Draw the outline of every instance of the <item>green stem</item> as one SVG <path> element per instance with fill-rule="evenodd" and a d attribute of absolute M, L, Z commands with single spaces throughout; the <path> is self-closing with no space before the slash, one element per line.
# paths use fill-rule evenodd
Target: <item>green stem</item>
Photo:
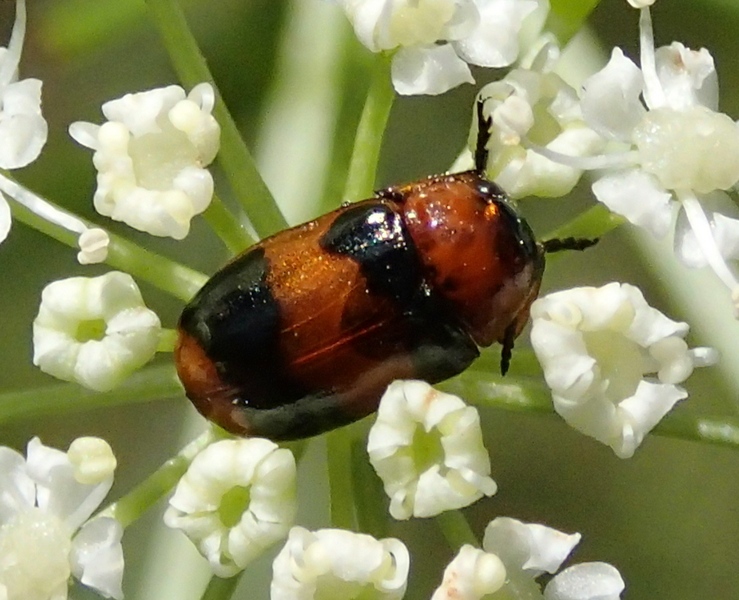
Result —
<path fill-rule="evenodd" d="M 177 330 L 163 328 L 160 332 L 158 344 L 157 348 L 157 352 L 166 353 L 170 353 L 174 351 L 177 339 Z"/>
<path fill-rule="evenodd" d="M 599 238 L 626 222 L 625 218 L 612 212 L 602 204 L 599 203 L 583 212 L 574 219 L 543 236 L 543 240 L 573 237 L 578 238 Z"/>
<path fill-rule="evenodd" d="M 327 436 L 327 459 L 330 488 L 330 515 L 332 527 L 350 530 L 355 530 L 354 500 L 351 467 L 351 428 L 343 427 L 330 432 Z"/>
<path fill-rule="evenodd" d="M 172 490 L 183 475 L 197 454 L 218 438 L 215 428 L 209 426 L 200 436 L 191 442 L 176 455 L 167 461 L 148 477 L 139 484 L 130 492 L 104 509 L 99 515 L 116 518 L 124 528 L 135 521 L 147 510 L 161 498 Z"/>
<path fill-rule="evenodd" d="M 227 600 L 232 597 L 240 581 L 242 571 L 239 575 L 226 579 L 215 576 L 212 577 L 209 582 L 201 597 L 201 600 Z"/>
<path fill-rule="evenodd" d="M 550 0 L 550 10 L 543 30 L 553 33 L 557 38 L 563 48 L 571 38 L 580 30 L 588 16 L 598 4 L 600 0 Z"/>
<path fill-rule="evenodd" d="M 374 189 L 378 162 L 384 132 L 395 95 L 390 76 L 390 56 L 380 52 L 375 57 L 372 79 L 357 131 L 343 198 L 347 201 L 353 201 L 371 196 Z"/>
<path fill-rule="evenodd" d="M 213 87 L 216 99 L 213 113 L 221 127 L 221 146 L 217 159 L 225 174 L 237 199 L 241 204 L 257 234 L 262 238 L 286 227 L 286 222 L 269 190 L 257 169 L 256 164 L 223 100 L 182 11 L 176 0 L 146 0 L 176 72 L 184 85 L 192 87 L 202 82 L 209 82 Z"/>
<path fill-rule="evenodd" d="M 366 435 L 352 439 L 351 468 L 352 484 L 355 489 L 362 491 L 355 496 L 357 526 L 360 532 L 367 533 L 378 539 L 388 536 L 388 501 L 383 489 L 383 484 L 370 463 L 366 448 Z"/>
<path fill-rule="evenodd" d="M 229 251 L 233 254 L 237 254 L 241 252 L 249 246 L 254 244 L 255 240 L 248 234 L 218 196 L 214 195 L 210 205 L 203 214 L 203 216 L 213 230 L 225 244 Z"/>
<path fill-rule="evenodd" d="M 540 378 L 512 377 L 508 374 L 505 378 L 487 371 L 478 371 L 474 366 L 461 376 L 438 385 L 442 390 L 459 395 L 471 403 L 481 407 L 490 407 L 513 411 L 548 414 L 554 414 L 549 390 Z M 725 446 L 739 450 L 739 419 L 732 416 L 697 416 L 686 413 L 678 408 L 663 419 L 651 432 L 656 435 Z"/>
<path fill-rule="evenodd" d="M 182 388 L 173 366 L 167 365 L 148 367 L 134 374 L 120 386 L 108 392 L 96 392 L 85 389 L 74 383 L 60 383 L 38 388 L 15 392 L 7 392 L 0 394 L 0 423 L 4 424 L 14 420 L 46 417 L 52 414 L 64 414 L 97 408 L 117 406 L 140 403 L 181 396 Z"/>
<path fill-rule="evenodd" d="M 135 277 L 144 280 L 179 299 L 187 301 L 198 291 L 207 280 L 207 276 L 162 256 L 144 249 L 120 236 L 108 232 L 110 243 L 105 263 L 129 273 Z M 24 206 L 15 202 L 10 202 L 13 218 L 46 235 L 72 248 L 78 248 L 78 233 L 70 231 L 52 223 L 39 216 Z M 78 217 L 74 217 L 89 227 L 99 227 L 94 224 Z M 72 214 L 46 200 L 50 205 L 67 214 Z"/>
<path fill-rule="evenodd" d="M 451 549 L 455 551 L 459 550 L 466 543 L 478 548 L 480 544 L 478 540 L 461 511 L 457 510 L 452 510 L 443 512 L 435 517 L 436 523 L 446 539 Z"/>

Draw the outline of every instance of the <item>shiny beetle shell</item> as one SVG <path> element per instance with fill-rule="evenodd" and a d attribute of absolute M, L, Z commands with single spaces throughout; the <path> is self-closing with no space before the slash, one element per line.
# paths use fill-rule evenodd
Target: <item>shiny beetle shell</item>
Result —
<path fill-rule="evenodd" d="M 312 221 L 276 234 L 243 252 L 214 275 L 183 310 L 175 356 L 177 369 L 188 396 L 203 415 L 232 433 L 280 440 L 307 437 L 353 421 L 375 411 L 385 387 L 396 378 L 417 378 L 436 383 L 464 371 L 479 355 L 477 347 L 503 343 L 502 367 L 505 371 L 513 342 L 527 321 L 530 305 L 537 296 L 544 267 L 544 246 L 537 244 L 529 227 L 509 205 L 503 190 L 474 171 L 438 176 L 381 191 L 373 198 L 345 206 Z"/>

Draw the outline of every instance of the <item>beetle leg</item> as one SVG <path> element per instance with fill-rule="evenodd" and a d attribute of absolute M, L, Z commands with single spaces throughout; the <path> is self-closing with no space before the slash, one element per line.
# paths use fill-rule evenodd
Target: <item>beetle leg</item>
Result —
<path fill-rule="evenodd" d="M 598 238 L 593 239 L 568 237 L 566 238 L 555 238 L 543 241 L 541 244 L 546 253 L 551 253 L 566 250 L 576 250 L 581 251 L 593 246 L 598 242 Z"/>
<path fill-rule="evenodd" d="M 485 117 L 483 111 L 485 99 L 477 97 L 476 106 L 476 110 L 478 130 L 474 155 L 475 171 L 484 177 L 488 156 L 487 144 L 491 137 L 490 128 L 492 125 L 492 117 Z"/>
<path fill-rule="evenodd" d="M 514 321 L 505 329 L 501 353 L 501 359 L 500 363 L 501 375 L 505 376 L 509 369 L 516 335 L 516 322 Z"/>

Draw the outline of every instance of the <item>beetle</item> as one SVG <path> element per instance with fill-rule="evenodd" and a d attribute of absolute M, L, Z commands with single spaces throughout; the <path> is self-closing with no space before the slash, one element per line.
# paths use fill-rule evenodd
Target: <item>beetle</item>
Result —
<path fill-rule="evenodd" d="M 538 243 L 529 225 L 513 210 L 504 191 L 484 176 L 491 119 L 483 117 L 481 100 L 477 105 L 478 132 L 474 170 L 436 176 L 378 191 L 373 198 L 346 205 L 307 223 L 278 233 L 245 250 L 215 274 L 185 307 L 179 320 L 174 362 L 187 395 L 200 413 L 231 433 L 281 440 L 309 437 L 362 418 L 375 411 L 385 387 L 395 379 L 416 378 L 435 383 L 463 372 L 479 355 L 478 348 L 502 343 L 501 373 L 508 371 L 514 340 L 527 322 L 530 306 L 538 294 L 545 263 L 544 252 L 588 247 L 594 240 L 563 239 Z"/>

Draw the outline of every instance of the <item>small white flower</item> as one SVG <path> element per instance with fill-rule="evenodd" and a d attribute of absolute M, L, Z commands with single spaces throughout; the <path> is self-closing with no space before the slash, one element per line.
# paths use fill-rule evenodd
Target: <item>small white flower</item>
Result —
<path fill-rule="evenodd" d="M 93 161 L 98 172 L 94 204 L 99 213 L 154 235 L 183 239 L 189 231 L 191 218 L 208 208 L 213 195 L 213 179 L 206 167 L 214 159 L 219 147 L 220 128 L 211 114 L 214 101 L 214 92 L 209 84 L 199 84 L 187 96 L 182 88 L 175 85 L 125 96 L 104 104 L 102 110 L 108 121 L 101 126 L 80 122 L 70 125 L 69 133 L 77 142 L 95 151 Z"/>
<path fill-rule="evenodd" d="M 441 586 L 435 590 L 431 600 L 480 600 L 496 592 L 502 588 L 506 580 L 506 570 L 501 560 L 494 554 L 486 552 L 465 544 L 445 570 Z"/>
<path fill-rule="evenodd" d="M 180 529 L 188 536 L 208 560 L 214 573 L 220 577 L 230 577 L 236 574 L 278 540 L 283 539 L 294 522 L 296 510 L 296 468 L 294 458 L 290 451 L 262 438 L 217 441 L 197 455 L 178 484 L 164 516 L 165 523 L 170 527 Z"/>
<path fill-rule="evenodd" d="M 113 481 L 110 447 L 102 440 L 90 438 L 73 443 L 76 464 L 63 452 L 45 446 L 35 437 L 27 446 L 27 458 L 6 447 L 0 447 L 0 566 L 0 588 L 4 588 L 7 600 L 66 600 L 68 582 L 70 575 L 107 597 L 122 598 L 123 553 L 121 545 L 122 527 L 115 519 L 104 517 L 88 519 L 108 493 Z M 79 474 L 97 472 L 90 482 L 80 481 Z M 106 455 L 107 468 L 99 469 L 99 458 Z M 86 456 L 97 466 L 89 466 Z"/>
<path fill-rule="evenodd" d="M 157 315 L 146 307 L 136 284 L 129 275 L 119 272 L 111 272 L 96 278 L 77 277 L 52 282 L 43 290 L 41 305 L 33 325 L 34 363 L 42 370 L 60 379 L 77 382 L 84 386 L 97 391 L 105 391 L 113 388 L 134 371 L 149 361 L 156 353 L 161 327 Z"/>
<path fill-rule="evenodd" d="M 490 477 L 490 460 L 483 444 L 478 412 L 474 407 L 467 406 L 459 397 L 439 392 L 423 381 L 396 381 L 390 385 L 381 400 L 376 421 L 370 430 L 367 449 L 371 463 L 384 484 L 385 491 L 390 499 L 390 514 L 397 519 L 434 516 L 444 511 L 467 506 L 485 495 L 493 495 L 498 487 Z"/>
<path fill-rule="evenodd" d="M 498 517 L 487 526 L 482 544 L 485 552 L 495 555 L 502 561 L 506 571 L 506 581 L 500 590 L 501 597 L 542 597 L 536 578 L 545 573 L 555 574 L 580 540 L 580 534 L 569 535 L 540 524 L 526 524 L 513 518 Z M 624 583 L 617 569 L 605 563 L 593 562 L 575 565 L 560 572 L 547 584 L 543 595 L 545 600 L 617 600 L 624 588 Z"/>
<path fill-rule="evenodd" d="M 41 113 L 41 81 L 37 79 L 25 79 L 18 82 L 18 70 L 25 33 L 26 21 L 26 11 L 25 0 L 17 0 L 15 22 L 8 48 L 0 47 L 0 169 L 14 169 L 28 165 L 37 158 L 46 141 L 48 130 L 47 124 Z"/>
<path fill-rule="evenodd" d="M 625 586 L 617 569 L 605 563 L 584 563 L 572 566 L 558 573 L 560 567 L 581 539 L 579 534 L 569 535 L 540 524 L 527 524 L 512 518 L 498 517 L 487 526 L 483 542 L 483 551 L 468 545 L 464 546 L 446 569 L 442 584 L 435 592 L 431 600 L 481 600 L 485 598 L 542 598 L 546 600 L 617 600 Z M 544 573 L 556 574 L 542 592 L 536 579 Z"/>
<path fill-rule="evenodd" d="M 551 390 L 555 409 L 571 426 L 607 445 L 621 458 L 630 458 L 645 436 L 678 401 L 687 397 L 687 393 L 679 384 L 689 377 L 695 367 L 713 364 L 717 359 L 716 352 L 709 348 L 689 349 L 683 338 L 688 332 L 688 324 L 673 321 L 648 305 L 639 289 L 627 284 L 612 283 L 600 288 L 582 287 L 551 294 L 536 301 L 531 308 L 532 325 L 531 339 L 534 350 L 543 368 L 546 381 Z"/>
<path fill-rule="evenodd" d="M 107 257 L 110 240 L 109 234 L 104 230 L 99 228 L 89 228 L 82 232 L 78 239 L 78 244 L 80 251 L 77 256 L 78 262 L 83 265 L 100 263 L 105 261 Z"/>
<path fill-rule="evenodd" d="M 572 156 L 587 156 L 601 150 L 604 145 L 602 138 L 586 124 L 581 113 L 576 91 L 554 73 L 525 69 L 516 69 L 509 72 L 502 80 L 491 83 L 481 89 L 480 97 L 485 100 L 484 114 L 491 118 L 490 139 L 487 146 L 489 152 L 486 173 L 504 188 L 511 197 L 519 198 L 531 195 L 546 197 L 558 197 L 570 192 L 581 176 L 583 170 L 550 160 L 527 146 L 529 141 L 535 140 L 539 146 Z M 544 47 L 542 53 L 550 52 L 550 47 Z"/>
<path fill-rule="evenodd" d="M 439 94 L 466 82 L 474 82 L 468 64 L 489 67 L 503 67 L 511 64 L 517 59 L 525 21 L 539 26 L 549 9 L 548 0 L 339 0 L 352 24 L 360 41 L 373 52 L 395 50 L 392 65 L 392 79 L 396 91 L 401 94 Z"/>
<path fill-rule="evenodd" d="M 26 23 L 26 9 L 25 0 L 17 0 L 15 22 L 8 47 L 0 47 L 0 169 L 14 169 L 26 166 L 38 157 L 47 140 L 48 126 L 40 111 L 42 81 L 31 78 L 18 81 L 18 70 L 25 33 Z M 11 225 L 10 209 L 4 196 L 0 193 L 0 244 L 7 238 Z"/>
<path fill-rule="evenodd" d="M 406 589 L 410 560 L 408 550 L 401 541 L 393 538 L 378 540 L 368 535 L 335 529 L 326 529 L 312 532 L 300 527 L 294 527 L 290 532 L 287 542 L 273 563 L 273 578 L 271 586 L 271 600 L 309 600 L 321 598 L 331 598 L 351 600 L 355 598 L 391 600 L 403 598 Z"/>
<path fill-rule="evenodd" d="M 672 227 L 675 212 L 680 211 L 675 238 L 677 257 L 688 266 L 709 265 L 729 290 L 739 317 L 739 279 L 727 260 L 736 260 L 735 248 L 739 246 L 739 220 L 702 208 L 709 196 L 731 191 L 739 179 L 739 126 L 728 116 L 718 112 L 718 81 L 713 59 L 706 49 L 694 51 L 677 42 L 655 50 L 648 2 L 640 2 L 641 69 L 615 47 L 607 65 L 584 82 L 581 104 L 586 123 L 610 142 L 610 153 L 583 159 L 548 148 L 536 148 L 542 155 L 571 166 L 602 171 L 592 186 L 596 198 L 610 209 L 658 237 L 664 236 Z M 724 228 L 719 222 L 733 220 L 733 225 Z"/>

